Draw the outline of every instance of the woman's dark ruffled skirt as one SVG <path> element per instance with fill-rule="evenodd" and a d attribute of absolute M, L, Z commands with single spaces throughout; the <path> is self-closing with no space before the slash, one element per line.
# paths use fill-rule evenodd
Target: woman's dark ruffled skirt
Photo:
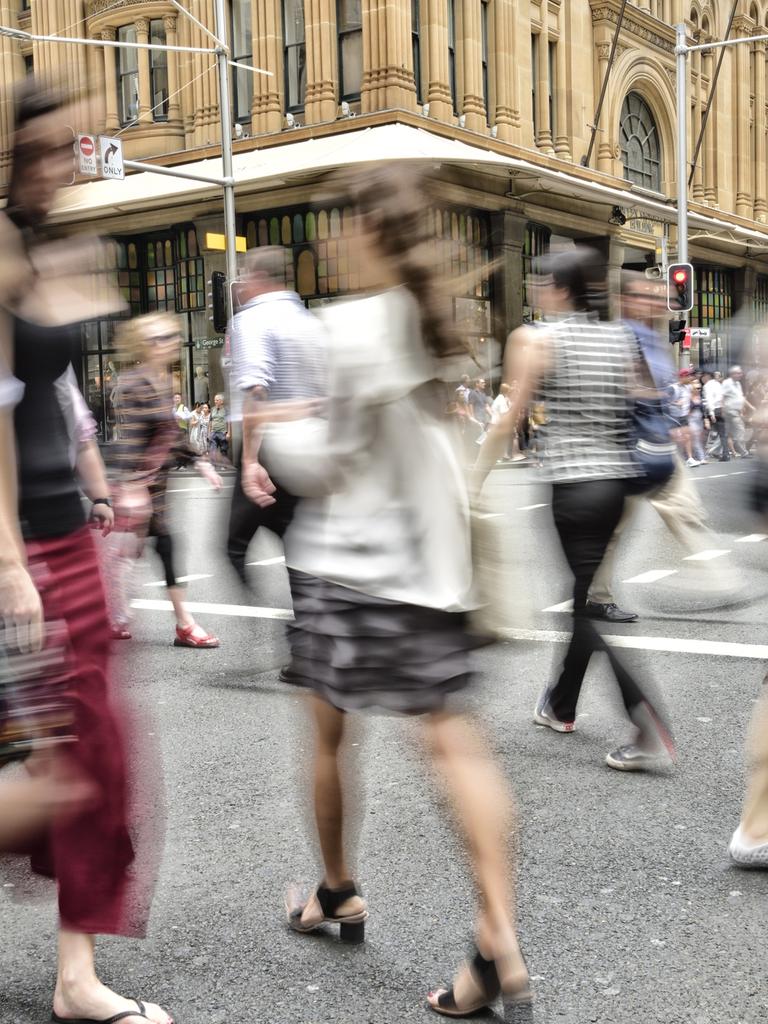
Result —
<path fill-rule="evenodd" d="M 296 682 L 316 692 L 334 706 L 345 711 L 372 709 L 408 714 L 418 714 L 441 710 L 448 696 L 466 687 L 471 681 L 470 651 L 484 643 L 483 639 L 468 633 L 466 614 L 406 604 L 372 596 L 290 569 L 289 573 L 295 622 L 287 628 L 292 657 L 291 672 Z"/>

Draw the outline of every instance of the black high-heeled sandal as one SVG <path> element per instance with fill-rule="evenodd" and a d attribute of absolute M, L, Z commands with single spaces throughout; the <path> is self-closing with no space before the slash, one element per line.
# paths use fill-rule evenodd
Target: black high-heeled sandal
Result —
<path fill-rule="evenodd" d="M 507 1024 L 515 1024 L 519 1019 L 518 1015 L 522 1006 L 528 1008 L 526 1022 L 532 1022 L 532 993 L 527 978 L 524 986 L 517 990 L 503 992 L 495 960 L 486 960 L 476 948 L 475 954 L 469 962 L 468 967 L 477 990 L 477 997 L 467 1004 L 459 1005 L 455 997 L 454 986 L 431 993 L 428 999 L 428 1004 L 436 1013 L 455 1018 L 466 1017 L 491 1006 L 501 997 L 503 1008 L 503 1021 Z"/>
<path fill-rule="evenodd" d="M 368 917 L 368 910 L 360 892 L 354 882 L 350 881 L 339 889 L 330 889 L 321 883 L 308 898 L 296 887 L 289 887 L 285 903 L 289 926 L 294 930 L 301 933 L 310 933 L 324 923 L 339 924 L 340 939 L 345 942 L 354 943 L 363 943 L 365 935 L 365 922 Z M 348 901 L 356 897 L 360 901 L 357 909 L 350 913 L 339 913 L 340 908 Z"/>

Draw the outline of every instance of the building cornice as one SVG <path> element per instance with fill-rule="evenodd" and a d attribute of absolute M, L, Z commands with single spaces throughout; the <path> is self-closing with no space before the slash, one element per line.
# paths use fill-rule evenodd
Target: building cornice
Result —
<path fill-rule="evenodd" d="M 633 7 L 630 11 L 626 12 L 622 24 L 622 35 L 630 36 L 664 53 L 673 54 L 676 43 L 675 30 L 648 13 Z M 589 0 L 593 25 L 607 25 L 615 27 L 618 23 L 621 6 L 620 0 Z"/>

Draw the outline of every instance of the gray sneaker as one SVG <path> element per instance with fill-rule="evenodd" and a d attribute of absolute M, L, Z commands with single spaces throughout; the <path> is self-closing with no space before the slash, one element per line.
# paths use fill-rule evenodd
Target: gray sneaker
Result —
<path fill-rule="evenodd" d="M 661 751 L 651 752 L 644 750 L 635 744 L 627 744 L 606 755 L 606 764 L 616 770 L 629 772 L 634 771 L 650 771 L 669 765 L 669 760 Z"/>
<path fill-rule="evenodd" d="M 555 716 L 549 703 L 548 696 L 549 691 L 545 690 L 540 697 L 534 711 L 534 721 L 536 724 L 548 727 L 560 733 L 571 733 L 575 731 L 575 721 L 561 720 Z"/>
<path fill-rule="evenodd" d="M 740 867 L 747 868 L 768 869 L 768 843 L 755 844 L 745 837 L 740 825 L 734 833 L 728 848 L 729 854 L 733 862 Z"/>

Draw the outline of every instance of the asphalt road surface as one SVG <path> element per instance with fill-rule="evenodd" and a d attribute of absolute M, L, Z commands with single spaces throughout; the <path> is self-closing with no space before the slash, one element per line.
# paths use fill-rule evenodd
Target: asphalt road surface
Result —
<path fill-rule="evenodd" d="M 484 650 L 477 659 L 481 673 L 470 699 L 519 798 L 519 920 L 522 944 L 534 979 L 537 1024 L 751 1024 L 765 1020 L 767 1008 L 768 873 L 745 873 L 730 866 L 725 848 L 738 818 L 744 780 L 743 739 L 768 657 L 768 525 L 754 520 L 743 508 L 750 464 L 738 461 L 690 471 L 719 538 L 703 559 L 688 561 L 653 509 L 643 507 L 621 549 L 616 573 L 618 602 L 641 615 L 637 623 L 607 629 L 623 638 L 629 660 L 654 678 L 664 695 L 679 739 L 679 763 L 664 775 L 623 775 L 604 766 L 604 755 L 628 737 L 605 658 L 593 658 L 574 735 L 559 736 L 530 722 L 535 698 L 562 655 L 569 584 L 551 527 L 548 492 L 531 469 L 499 469 L 490 489 L 519 545 L 518 585 L 527 596 L 533 614 L 512 640 Z M 419 745 L 419 722 L 375 717 L 356 723 L 350 771 L 365 793 L 364 811 L 358 817 L 360 878 L 371 911 L 364 947 L 342 947 L 334 937 L 292 935 L 284 923 L 282 900 L 287 881 L 315 881 L 317 870 L 307 820 L 305 774 L 309 753 L 300 693 L 277 680 L 285 655 L 283 628 L 290 604 L 280 549 L 269 535 L 254 542 L 251 593 L 239 586 L 221 555 L 226 500 L 192 473 L 173 474 L 173 513 L 182 529 L 189 598 L 199 620 L 222 638 L 219 651 L 176 650 L 157 560 L 149 555 L 139 571 L 133 641 L 122 644 L 116 658 L 121 687 L 146 713 L 136 763 L 155 773 L 152 749 L 160 745 L 168 810 L 164 852 L 148 938 L 141 941 L 107 938 L 98 943 L 103 979 L 120 991 L 166 1004 L 180 1024 L 407 1024 L 436 1019 L 424 1005 L 427 990 L 450 979 L 471 941 L 471 878 Z M 55 972 L 55 904 L 13 865 L 2 869 L 0 1011 L 1 1024 L 47 1021 Z M 147 823 L 158 818 L 154 805 L 144 809 Z"/>

